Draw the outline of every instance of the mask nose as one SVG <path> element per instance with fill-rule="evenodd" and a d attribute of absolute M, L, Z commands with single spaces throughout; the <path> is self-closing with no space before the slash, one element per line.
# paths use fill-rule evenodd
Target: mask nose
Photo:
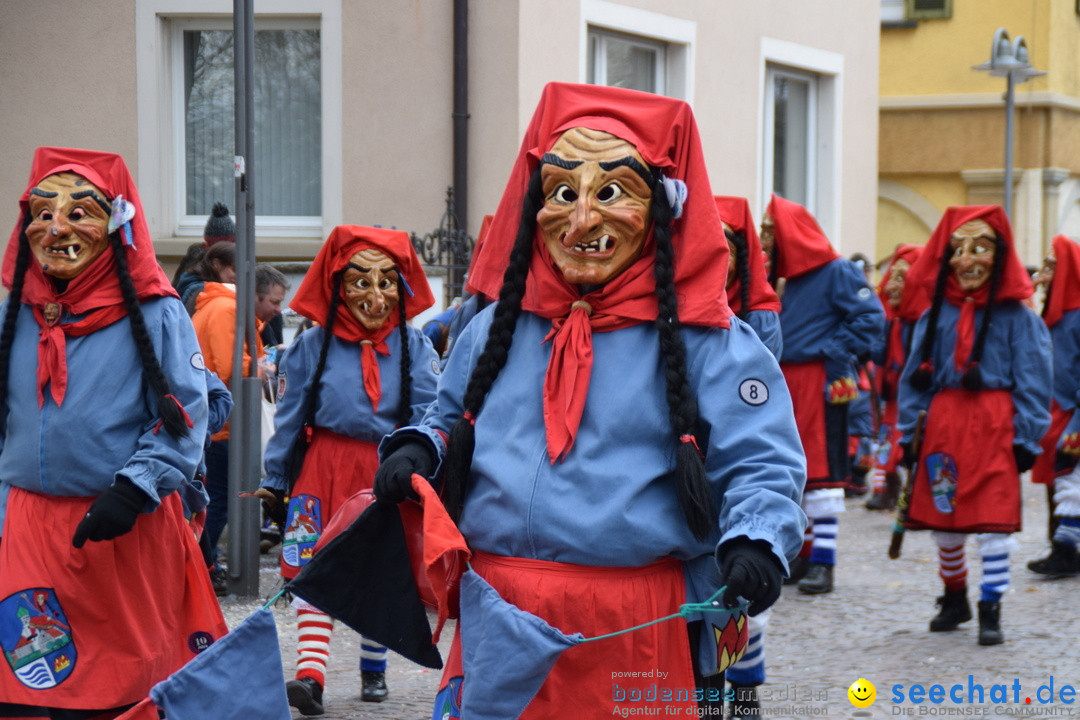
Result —
<path fill-rule="evenodd" d="M 569 229 L 563 239 L 563 246 L 572 247 L 586 237 L 601 224 L 602 219 L 595 206 L 595 200 L 589 194 L 584 194 L 576 200 L 570 216 Z"/>

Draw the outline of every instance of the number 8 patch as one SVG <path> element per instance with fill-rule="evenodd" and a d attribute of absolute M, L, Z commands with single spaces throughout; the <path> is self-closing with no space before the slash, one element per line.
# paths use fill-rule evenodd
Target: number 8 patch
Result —
<path fill-rule="evenodd" d="M 768 400 L 769 394 L 767 385 L 761 380 L 754 378 L 748 378 L 739 385 L 739 397 L 746 403 L 753 406 L 757 406 L 763 404 Z"/>

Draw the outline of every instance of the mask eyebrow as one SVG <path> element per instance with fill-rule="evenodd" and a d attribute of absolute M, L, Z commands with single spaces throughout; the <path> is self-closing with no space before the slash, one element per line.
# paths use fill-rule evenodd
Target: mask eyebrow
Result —
<path fill-rule="evenodd" d="M 79 200 L 88 197 L 94 199 L 101 208 L 107 212 L 111 212 L 111 206 L 106 200 L 92 190 L 88 189 L 82 191 L 76 192 L 71 195 L 72 200 Z"/>
<path fill-rule="evenodd" d="M 54 198 L 58 196 L 58 192 L 49 192 L 35 187 L 30 189 L 29 193 L 30 195 L 49 199 Z"/>
<path fill-rule="evenodd" d="M 600 162 L 599 165 L 602 169 L 609 172 L 619 167 L 626 166 L 636 173 L 651 187 L 654 181 L 652 173 L 632 156 L 627 156 L 617 160 L 605 162 Z"/>
<path fill-rule="evenodd" d="M 370 267 L 363 267 L 351 262 L 349 262 L 345 267 L 345 269 L 353 269 L 365 273 L 371 272 L 374 269 Z M 382 268 L 383 273 L 386 274 L 392 272 L 399 272 L 399 271 L 396 265 L 391 265 L 390 267 Z"/>
<path fill-rule="evenodd" d="M 583 164 L 583 161 L 573 161 L 567 160 L 553 153 L 545 153 L 541 159 L 541 164 L 548 164 L 556 166 L 566 170 L 571 170 Z"/>

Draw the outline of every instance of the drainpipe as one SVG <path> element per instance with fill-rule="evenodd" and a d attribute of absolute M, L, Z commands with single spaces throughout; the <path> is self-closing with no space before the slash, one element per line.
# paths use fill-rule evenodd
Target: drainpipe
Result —
<path fill-rule="evenodd" d="M 467 151 L 468 91 L 467 71 L 468 67 L 468 0 L 453 0 L 453 48 L 454 54 L 453 69 L 453 179 L 455 215 L 459 221 L 458 228 L 465 229 L 467 225 L 468 175 Z"/>

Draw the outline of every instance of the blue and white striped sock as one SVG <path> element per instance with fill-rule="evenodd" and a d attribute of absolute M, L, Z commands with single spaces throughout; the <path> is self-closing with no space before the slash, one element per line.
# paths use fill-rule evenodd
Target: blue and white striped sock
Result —
<path fill-rule="evenodd" d="M 387 667 L 387 648 L 368 639 L 361 637 L 360 670 L 372 672 L 385 672 Z"/>
<path fill-rule="evenodd" d="M 819 564 L 836 565 L 836 540 L 838 532 L 838 519 L 835 515 L 830 517 L 818 517 L 814 519 L 813 530 L 814 537 L 810 557 L 810 562 Z"/>
<path fill-rule="evenodd" d="M 979 544 L 979 551 L 982 565 L 981 600 L 991 602 L 999 602 L 1009 586 L 1010 579 L 1009 562 L 1009 540 L 1007 535 L 1001 534 L 981 534 L 977 536 Z"/>
<path fill-rule="evenodd" d="M 1080 518 L 1074 517 L 1061 517 L 1054 534 L 1053 541 L 1057 543 L 1063 543 L 1075 548 L 1080 547 Z"/>

